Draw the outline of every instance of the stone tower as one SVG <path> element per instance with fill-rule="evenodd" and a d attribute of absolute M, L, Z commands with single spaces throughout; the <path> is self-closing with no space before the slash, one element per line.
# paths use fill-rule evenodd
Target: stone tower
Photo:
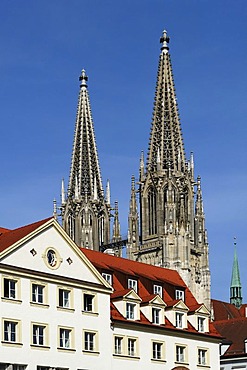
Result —
<path fill-rule="evenodd" d="M 76 120 L 70 173 L 67 196 L 64 189 L 64 184 L 62 181 L 61 199 L 62 207 L 62 223 L 64 228 L 73 240 L 80 246 L 92 249 L 99 250 L 104 246 L 110 243 L 110 192 L 109 181 L 107 182 L 106 195 L 105 198 L 102 183 L 93 123 L 87 86 L 88 77 L 83 69 L 80 79 L 80 88 Z"/>
<path fill-rule="evenodd" d="M 146 165 L 145 167 L 143 153 L 140 161 L 139 194 L 140 209 L 139 211 L 140 237 L 137 241 L 138 234 L 137 229 L 138 217 L 135 204 L 135 187 L 132 180 L 127 252 L 128 258 L 177 270 L 199 302 L 204 302 L 210 309 L 210 274 L 208 256 L 208 246 L 205 225 L 200 176 L 195 182 L 194 175 L 194 162 L 192 153 L 189 161 L 186 160 L 180 123 L 168 44 L 169 39 L 165 30 L 160 40 L 162 45 L 159 60 L 156 89 L 150 137 Z M 135 228 L 135 236 L 133 239 L 133 228 Z"/>
<path fill-rule="evenodd" d="M 230 303 L 235 305 L 238 308 L 240 308 L 242 304 L 242 298 L 241 285 L 239 268 L 237 255 L 236 246 L 236 242 L 234 242 L 234 258 L 232 270 L 231 284 L 230 289 Z"/>

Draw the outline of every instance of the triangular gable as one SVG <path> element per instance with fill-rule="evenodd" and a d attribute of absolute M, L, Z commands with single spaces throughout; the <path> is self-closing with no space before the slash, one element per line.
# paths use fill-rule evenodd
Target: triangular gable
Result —
<path fill-rule="evenodd" d="M 211 314 L 210 313 L 209 311 L 204 304 L 201 304 L 198 308 L 193 311 L 198 314 L 207 315 L 207 316 Z"/>
<path fill-rule="evenodd" d="M 186 311 L 190 310 L 189 309 L 187 306 L 182 300 L 178 300 L 177 302 L 172 305 L 168 305 L 167 309 L 178 309 Z"/>
<path fill-rule="evenodd" d="M 142 306 L 149 305 L 151 304 L 152 305 L 166 306 L 166 304 L 163 300 L 158 294 L 156 295 L 152 294 L 152 295 L 145 297 L 143 297 L 142 302 Z"/>
<path fill-rule="evenodd" d="M 133 300 L 141 302 L 141 299 L 133 289 L 132 289 L 127 293 L 125 294 L 123 298 L 127 300 Z"/>
<path fill-rule="evenodd" d="M 93 283 L 112 290 L 112 288 L 105 280 L 80 249 L 72 240 L 55 219 L 51 218 L 42 222 L 29 225 L 23 228 L 17 229 L 15 234 L 14 243 L 6 247 L 7 243 L 4 244 L 5 248 L 0 254 L 0 263 L 5 265 L 14 266 L 18 269 L 24 269 L 36 271 L 42 274 L 50 274 Z M 58 265 L 54 268 L 49 265 L 46 254 L 49 249 L 55 251 Z M 18 234 L 20 238 L 16 240 Z M 29 233 L 25 232 L 29 229 Z"/>

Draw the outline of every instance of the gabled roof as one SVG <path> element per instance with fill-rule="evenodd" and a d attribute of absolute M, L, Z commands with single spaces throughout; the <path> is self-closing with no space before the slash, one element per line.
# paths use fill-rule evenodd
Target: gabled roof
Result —
<path fill-rule="evenodd" d="M 6 249 L 14 244 L 19 241 L 26 236 L 37 229 L 54 217 L 50 217 L 45 219 L 25 226 L 12 230 L 10 230 L 1 234 L 0 235 L 0 252 L 4 251 Z"/>
<path fill-rule="evenodd" d="M 233 342 L 232 343 L 223 356 L 240 356 L 246 354 L 245 347 L 245 340 L 247 337 L 247 317 L 240 317 L 236 318 L 214 322 L 214 326 L 219 333 L 229 341 Z"/>
<path fill-rule="evenodd" d="M 214 321 L 224 320 L 228 320 L 233 318 L 237 318 L 241 317 L 241 313 L 240 312 L 234 305 L 230 303 L 212 299 L 211 302 L 214 314 Z"/>

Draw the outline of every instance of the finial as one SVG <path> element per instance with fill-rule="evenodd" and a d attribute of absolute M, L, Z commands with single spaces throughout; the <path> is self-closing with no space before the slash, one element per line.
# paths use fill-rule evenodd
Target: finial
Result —
<path fill-rule="evenodd" d="M 132 175 L 131 180 L 131 189 L 134 190 L 135 190 L 135 177 L 136 176 Z"/>
<path fill-rule="evenodd" d="M 61 190 L 61 202 L 63 206 L 65 203 L 65 191 L 64 182 L 64 178 L 62 179 Z"/>
<path fill-rule="evenodd" d="M 97 183 L 96 176 L 94 176 L 94 185 L 93 198 L 94 200 L 98 200 L 97 187 Z"/>
<path fill-rule="evenodd" d="M 84 69 L 82 69 L 81 76 L 79 77 L 79 81 L 81 81 L 80 87 L 87 87 L 87 84 L 88 78 Z"/>
<path fill-rule="evenodd" d="M 162 43 L 162 44 L 161 50 L 164 51 L 162 50 L 166 50 L 168 51 L 169 49 L 168 44 L 170 39 L 167 35 L 167 31 L 165 30 L 164 30 L 162 35 L 160 39 L 160 43 Z"/>
<path fill-rule="evenodd" d="M 56 221 L 57 219 L 57 203 L 55 198 L 53 201 L 53 216 Z"/>
<path fill-rule="evenodd" d="M 110 205 L 110 183 L 109 179 L 107 179 L 106 192 L 106 203 Z"/>

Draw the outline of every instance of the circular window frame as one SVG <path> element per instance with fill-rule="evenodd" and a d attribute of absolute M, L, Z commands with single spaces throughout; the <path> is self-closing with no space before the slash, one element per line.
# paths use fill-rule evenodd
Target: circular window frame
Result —
<path fill-rule="evenodd" d="M 50 246 L 48 247 L 47 247 L 42 257 L 43 257 L 45 263 L 47 267 L 51 269 L 51 270 L 55 270 L 59 268 L 61 264 L 62 260 L 58 252 L 54 247 Z M 48 259 L 48 254 L 50 251 L 54 254 L 55 258 L 55 262 L 54 265 L 51 264 Z"/>

